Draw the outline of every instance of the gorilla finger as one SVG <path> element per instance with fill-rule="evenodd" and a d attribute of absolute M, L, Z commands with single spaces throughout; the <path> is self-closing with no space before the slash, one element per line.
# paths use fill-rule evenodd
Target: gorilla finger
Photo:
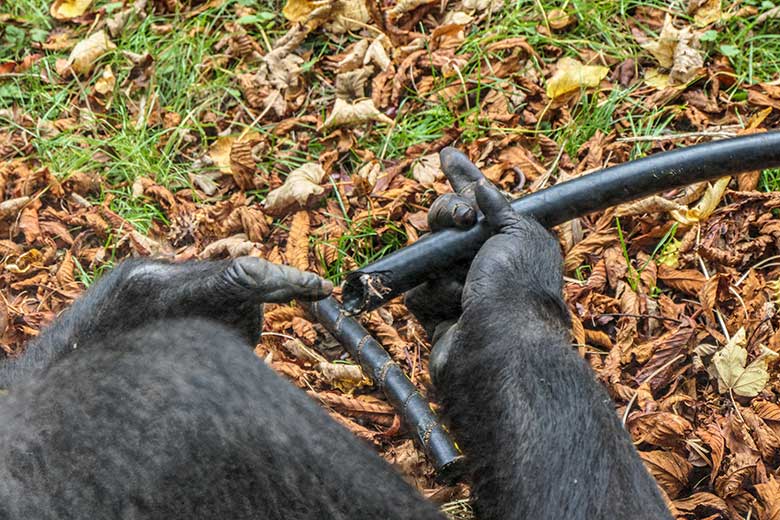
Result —
<path fill-rule="evenodd" d="M 475 192 L 478 205 L 490 226 L 497 232 L 505 231 L 518 223 L 519 217 L 512 208 L 510 204 L 501 192 L 494 186 L 486 180 L 482 180 L 477 183 Z"/>
<path fill-rule="evenodd" d="M 440 161 L 442 170 L 448 179 L 453 188 L 456 192 L 460 193 L 473 183 L 485 178 L 482 172 L 469 160 L 467 156 L 455 148 L 450 147 L 446 147 L 440 151 Z"/>
<path fill-rule="evenodd" d="M 271 303 L 285 303 L 295 299 L 311 301 L 322 299 L 330 295 L 333 289 L 333 284 L 313 273 L 301 271 L 295 268 L 271 263 L 261 259 L 250 257 L 244 257 L 235 260 L 234 264 L 239 278 L 244 284 L 249 283 L 250 287 L 256 290 L 260 299 L 264 302 Z"/>
<path fill-rule="evenodd" d="M 454 193 L 447 193 L 437 198 L 433 203 L 428 213 L 428 223 L 431 230 L 436 231 L 440 229 L 454 227 L 464 229 L 470 228 L 476 223 L 477 217 L 477 213 L 474 207 L 466 198 Z"/>

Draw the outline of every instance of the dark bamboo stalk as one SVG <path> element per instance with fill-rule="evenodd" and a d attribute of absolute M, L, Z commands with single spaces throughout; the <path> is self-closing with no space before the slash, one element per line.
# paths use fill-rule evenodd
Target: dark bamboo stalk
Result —
<path fill-rule="evenodd" d="M 586 214 L 657 193 L 695 183 L 762 169 L 780 166 L 780 132 L 767 132 L 717 141 L 662 153 L 613 167 L 565 182 L 515 200 L 511 205 L 517 212 L 534 217 L 545 226 L 551 227 Z M 429 234 L 410 246 L 397 251 L 348 275 L 343 288 L 343 304 L 346 311 L 353 314 L 374 309 L 398 295 L 422 283 L 438 272 L 443 272 L 459 261 L 471 259 L 491 234 L 485 222 L 481 222 L 469 230 L 447 230 Z"/>
<path fill-rule="evenodd" d="M 416 440 L 423 449 L 434 466 L 440 479 L 449 482 L 456 480 L 462 470 L 462 455 L 437 417 L 431 409 L 429 404 L 380 344 L 362 326 L 358 321 L 346 315 L 333 297 L 316 302 L 300 302 L 308 312 L 334 336 L 372 379 L 381 388 L 404 422 L 413 432 Z"/>

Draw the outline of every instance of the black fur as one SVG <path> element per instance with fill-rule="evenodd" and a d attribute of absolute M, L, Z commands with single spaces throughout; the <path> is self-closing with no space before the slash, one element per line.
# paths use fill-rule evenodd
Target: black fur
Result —
<path fill-rule="evenodd" d="M 33 360 L 7 364 L 3 373 L 10 395 L 0 398 L 0 518 L 5 519 L 281 519 L 441 519 L 436 507 L 425 501 L 368 447 L 336 423 L 308 397 L 275 374 L 253 353 L 249 340 L 258 334 L 259 300 L 290 298 L 273 285 L 242 293 L 240 287 L 252 286 L 241 263 L 256 259 L 240 259 L 234 262 L 171 264 L 137 261 L 125 263 L 102 280 L 28 348 Z M 318 296 L 306 278 L 298 285 L 297 296 Z"/>
<path fill-rule="evenodd" d="M 489 240 L 474 259 L 463 289 L 462 314 L 454 327 L 451 322 L 427 323 L 427 329 L 436 329 L 441 337 L 432 353 L 431 370 L 437 392 L 453 431 L 468 459 L 478 519 L 671 519 L 655 481 L 648 474 L 617 417 L 611 399 L 595 379 L 589 367 L 570 346 L 568 313 L 562 298 L 562 269 L 559 245 L 544 228 L 532 220 L 497 210 L 500 233 Z M 412 308 L 424 300 L 419 293 L 412 297 Z"/>
<path fill-rule="evenodd" d="M 0 366 L 0 387 L 11 387 L 10 395 L 0 398 L 0 519 L 101 518 L 431 519 L 442 517 L 373 452 L 339 426 L 301 392 L 282 380 L 254 356 L 250 347 L 259 334 L 262 301 L 322 297 L 328 292 L 311 276 L 295 280 L 296 293 L 269 281 L 281 273 L 251 258 L 234 261 L 175 265 L 144 261 L 129 261 L 105 277 L 29 347 L 26 358 Z M 561 258 L 556 241 L 536 222 L 508 213 L 496 200 L 497 208 L 482 210 L 497 222 L 500 233 L 489 240 L 471 266 L 459 306 L 460 283 L 444 280 L 421 289 L 443 288 L 450 307 L 436 305 L 443 297 L 412 295 L 409 303 L 438 337 L 430 363 L 435 384 L 453 431 L 467 455 L 479 519 L 670 519 L 656 485 L 642 465 L 607 396 L 584 361 L 569 346 L 568 315 L 561 297 Z M 421 301 L 437 307 L 425 314 Z M 288 269 L 281 278 L 298 277 Z"/>

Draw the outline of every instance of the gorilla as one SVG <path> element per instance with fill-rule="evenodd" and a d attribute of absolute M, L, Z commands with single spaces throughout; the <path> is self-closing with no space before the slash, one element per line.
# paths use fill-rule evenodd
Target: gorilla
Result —
<path fill-rule="evenodd" d="M 230 260 L 174 263 L 142 259 L 127 260 L 97 282 L 26 349 L 24 356 L 0 364 L 0 387 L 9 391 L 0 401 L 0 519 L 256 519 L 283 520 L 346 519 L 440 519 L 444 517 L 366 445 L 336 423 L 313 400 L 274 373 L 252 352 L 262 329 L 263 303 L 321 299 L 329 295 L 333 285 L 312 274 L 249 257 Z M 515 214 L 503 196 L 457 150 L 444 149 L 441 164 L 456 193 L 437 199 L 428 214 L 432 229 L 472 226 L 481 212 L 495 232 L 473 261 L 408 293 L 406 303 L 428 331 L 433 345 L 430 366 L 435 392 L 450 427 L 465 454 L 478 519 L 671 519 L 659 489 L 643 466 L 608 397 L 569 342 L 569 316 L 562 298 L 562 263 L 558 242 L 534 220 Z"/>

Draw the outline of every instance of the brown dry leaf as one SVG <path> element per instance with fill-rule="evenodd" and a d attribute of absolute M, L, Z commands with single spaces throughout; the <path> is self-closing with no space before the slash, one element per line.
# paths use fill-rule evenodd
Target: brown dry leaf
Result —
<path fill-rule="evenodd" d="M 322 125 L 321 130 L 324 131 L 343 126 L 354 126 L 370 122 L 374 122 L 386 124 L 393 124 L 393 120 L 378 110 L 374 104 L 373 99 L 365 99 L 357 101 L 351 103 L 341 98 L 337 98 L 330 114 Z"/>
<path fill-rule="evenodd" d="M 763 419 L 769 421 L 780 422 L 780 405 L 766 401 L 753 401 L 752 406 L 756 414 Z"/>
<path fill-rule="evenodd" d="M 571 272 L 581 265 L 589 254 L 593 254 L 600 253 L 604 247 L 618 241 L 617 238 L 613 233 L 599 233 L 592 234 L 577 244 L 566 254 L 564 262 L 565 272 Z"/>
<path fill-rule="evenodd" d="M 92 0 L 55 0 L 50 7 L 50 13 L 55 19 L 62 20 L 66 20 L 78 17 L 84 14 L 92 3 Z"/>
<path fill-rule="evenodd" d="M 608 75 L 609 71 L 607 67 L 592 65 L 584 65 L 575 59 L 568 57 L 564 57 L 558 61 L 555 72 L 552 78 L 548 81 L 546 91 L 547 95 L 550 99 L 554 99 L 569 93 L 575 91 L 585 88 L 597 87 L 604 78 Z"/>
<path fill-rule="evenodd" d="M 755 489 L 764 505 L 765 513 L 761 518 L 767 520 L 780 520 L 780 480 L 773 477 L 770 477 L 768 481 L 764 483 L 754 485 Z"/>
<path fill-rule="evenodd" d="M 744 328 L 740 328 L 731 338 L 727 345 L 713 356 L 713 364 L 717 374 L 720 394 L 732 392 L 737 395 L 745 397 L 753 397 L 762 391 L 768 381 L 770 376 L 767 370 L 768 362 L 779 355 L 765 348 L 760 356 L 747 366 L 747 351 L 744 347 L 747 341 Z"/>
<path fill-rule="evenodd" d="M 100 30 L 80 42 L 74 47 L 65 63 L 65 67 L 61 70 L 65 72 L 69 69 L 73 70 L 76 74 L 85 75 L 91 71 L 96 61 L 107 52 L 116 48 L 116 46 L 104 31 Z"/>
<path fill-rule="evenodd" d="M 222 173 L 228 174 L 232 174 L 231 163 L 231 151 L 235 143 L 240 142 L 250 142 L 259 140 L 261 135 L 257 132 L 250 132 L 237 136 L 226 136 L 218 138 L 209 148 L 208 154 L 215 166 L 217 166 Z"/>
<path fill-rule="evenodd" d="M 693 428 L 690 422 L 684 418 L 670 412 L 654 412 L 647 413 L 632 414 L 629 420 L 629 429 L 633 438 L 636 443 L 646 442 L 657 446 L 668 447 L 679 445 L 686 438 Z"/>
<path fill-rule="evenodd" d="M 704 63 L 701 53 L 698 49 L 698 38 L 688 26 L 681 30 L 674 27 L 671 17 L 667 15 L 660 35 L 657 40 L 643 44 L 644 48 L 652 54 L 663 68 L 671 70 L 670 77 L 671 84 L 685 84 L 698 74 Z"/>
<path fill-rule="evenodd" d="M 309 270 L 309 262 L 308 258 L 309 248 L 310 222 L 309 216 L 306 211 L 298 211 L 293 217 L 288 237 L 285 255 L 290 265 L 300 270 L 305 271 Z"/>
<path fill-rule="evenodd" d="M 412 174 L 415 180 L 422 184 L 431 184 L 436 181 L 444 178 L 444 174 L 441 170 L 440 158 L 438 153 L 434 153 L 422 157 L 418 160 L 417 160 L 412 168 Z"/>
<path fill-rule="evenodd" d="M 639 454 L 651 474 L 663 489 L 672 499 L 676 498 L 679 494 L 688 484 L 688 479 L 693 467 L 687 459 L 673 452 L 654 450 L 656 451 L 640 451 Z"/>
<path fill-rule="evenodd" d="M 697 296 L 704 285 L 706 279 L 702 273 L 696 270 L 690 269 L 684 269 L 682 270 L 674 269 L 663 264 L 658 264 L 658 278 L 671 288 L 684 292 L 691 295 Z"/>
<path fill-rule="evenodd" d="M 616 216 L 627 216 L 648 213 L 664 213 L 675 210 L 687 210 L 687 207 L 681 205 L 675 202 L 658 195 L 654 195 L 632 202 L 619 205 L 616 209 Z"/>
<path fill-rule="evenodd" d="M 352 364 L 342 363 L 321 362 L 317 365 L 324 378 L 329 384 L 345 393 L 350 394 L 356 389 L 366 386 L 370 386 L 372 384 L 371 380 L 364 375 L 360 366 Z"/>
<path fill-rule="evenodd" d="M 263 205 L 270 213 L 279 213 L 296 204 L 302 207 L 306 206 L 310 198 L 322 194 L 325 190 L 319 184 L 326 175 L 322 167 L 317 163 L 307 163 L 290 173 L 282 186 L 268 193 Z"/>
<path fill-rule="evenodd" d="M 376 160 L 371 160 L 360 167 L 356 174 L 352 176 L 352 182 L 358 196 L 365 196 L 371 193 L 374 188 L 381 173 L 381 164 Z"/>
<path fill-rule="evenodd" d="M 687 498 L 675 500 L 673 504 L 680 512 L 694 513 L 699 507 L 710 508 L 723 513 L 727 513 L 729 508 L 725 501 L 719 497 L 711 493 L 703 492 L 698 492 Z"/>
<path fill-rule="evenodd" d="M 305 319 L 300 317 L 293 317 L 292 322 L 292 328 L 296 336 L 304 341 L 308 345 L 314 345 L 317 339 L 318 335 L 312 323 Z"/>

